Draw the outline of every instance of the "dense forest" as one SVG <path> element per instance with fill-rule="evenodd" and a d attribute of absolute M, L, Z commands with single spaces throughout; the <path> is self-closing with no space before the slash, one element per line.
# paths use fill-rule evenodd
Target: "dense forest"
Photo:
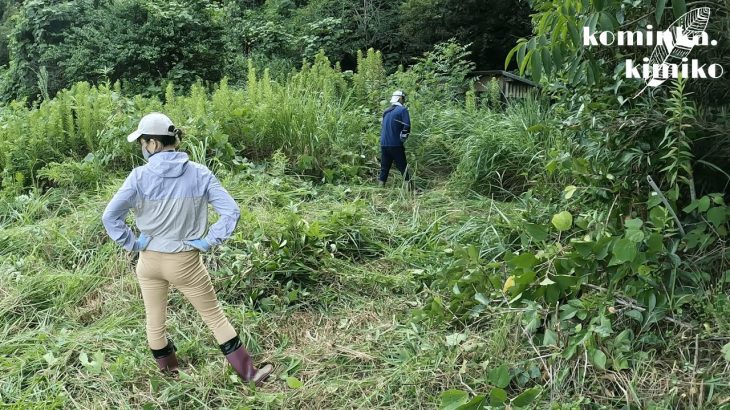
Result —
<path fill-rule="evenodd" d="M 0 178 L 0 403 L 11 408 L 234 408 L 642 409 L 730 409 L 730 131 L 729 78 L 675 78 L 647 88 L 650 80 L 626 78 L 626 63 L 655 55 L 651 47 L 585 45 L 585 32 L 649 31 L 698 20 L 714 45 L 693 47 L 690 57 L 730 69 L 730 3 L 726 0 L 606 0 L 456 1 L 438 0 L 288 1 L 4 1 L 0 31 Z M 241 208 L 240 221 L 229 241 L 203 256 L 222 306 L 253 355 L 276 364 L 275 377 L 260 388 L 247 385 L 226 370 L 210 333 L 181 293 L 171 295 L 167 331 L 176 342 L 182 368 L 177 379 L 159 375 L 145 342 L 145 311 L 135 275 L 136 254 L 122 250 L 106 236 L 100 219 L 105 206 L 133 168 L 146 164 L 138 146 L 125 140 L 144 114 L 164 111 L 185 133 L 180 149 L 214 172 Z M 393 90 L 405 91 L 413 130 L 405 145 L 415 190 L 394 170 L 386 187 L 378 187 L 380 121 Z M 507 95 L 496 80 L 476 85 L 475 72 L 504 69 L 535 84 L 526 98 Z"/>
<path fill-rule="evenodd" d="M 329 0 L 297 1 L 284 0 L 256 1 L 26 1 L 3 0 L 0 6 L 2 17 L 0 44 L 0 65 L 4 66 L 0 95 L 5 100 L 51 96 L 78 81 L 103 82 L 121 81 L 128 92 L 148 94 L 161 91 L 167 81 L 185 89 L 198 79 L 213 83 L 226 76 L 234 83 L 245 80 L 248 59 L 252 59 L 257 67 L 268 67 L 276 78 L 300 66 L 303 59 L 312 58 L 321 50 L 346 71 L 356 68 L 357 51 L 373 48 L 382 52 L 386 68 L 393 71 L 400 63 L 407 66 L 436 44 L 451 39 L 470 46 L 473 61 L 482 69 L 502 69 L 505 55 L 519 38 L 530 34 L 529 6 L 525 3 L 503 0 L 492 2 L 488 8 L 481 1 L 413 0 L 386 1 L 382 0 L 344 1 Z"/>

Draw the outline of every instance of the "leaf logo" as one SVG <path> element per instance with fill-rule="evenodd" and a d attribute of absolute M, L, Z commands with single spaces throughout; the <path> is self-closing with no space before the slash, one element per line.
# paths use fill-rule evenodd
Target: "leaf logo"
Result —
<path fill-rule="evenodd" d="M 688 56 L 697 42 L 696 38 L 703 35 L 708 24 L 711 11 L 709 7 L 701 7 L 691 10 L 680 17 L 665 31 L 677 34 L 677 38 L 657 44 L 652 52 L 649 61 L 649 66 L 654 68 L 672 64 L 678 65 L 682 63 L 684 58 Z M 658 87 L 667 80 L 661 75 L 662 69 L 653 69 L 651 78 L 647 78 L 647 84 L 634 98 L 638 97 L 645 91 L 647 87 Z"/>

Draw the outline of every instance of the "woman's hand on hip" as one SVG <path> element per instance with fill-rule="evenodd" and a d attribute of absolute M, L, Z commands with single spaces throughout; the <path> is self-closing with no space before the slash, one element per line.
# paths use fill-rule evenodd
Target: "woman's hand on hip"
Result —
<path fill-rule="evenodd" d="M 149 244 L 152 238 L 144 233 L 140 233 L 139 237 L 137 239 L 134 243 L 132 250 L 132 252 L 137 252 L 145 250 Z"/>
<path fill-rule="evenodd" d="M 196 240 L 188 241 L 184 241 L 184 243 L 200 251 L 201 252 L 207 252 L 211 249 L 211 245 L 204 239 L 194 239 Z"/>

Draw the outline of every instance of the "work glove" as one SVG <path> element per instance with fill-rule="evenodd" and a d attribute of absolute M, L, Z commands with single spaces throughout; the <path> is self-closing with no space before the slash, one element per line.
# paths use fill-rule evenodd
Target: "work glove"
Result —
<path fill-rule="evenodd" d="M 134 243 L 133 245 L 132 252 L 137 252 L 145 250 L 149 244 L 152 238 L 143 233 L 140 233 L 139 237 L 137 239 Z"/>
<path fill-rule="evenodd" d="M 400 135 L 400 139 L 402 143 L 405 143 L 409 136 L 409 133 L 403 133 L 403 131 Z"/>
<path fill-rule="evenodd" d="M 204 239 L 195 239 L 197 240 L 188 241 L 184 241 L 184 243 L 188 245 L 193 247 L 201 252 L 207 252 L 211 249 L 211 245 Z"/>

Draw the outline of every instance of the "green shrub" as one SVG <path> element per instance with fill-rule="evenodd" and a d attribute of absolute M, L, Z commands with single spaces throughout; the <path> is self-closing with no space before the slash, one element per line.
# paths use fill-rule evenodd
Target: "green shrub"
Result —
<path fill-rule="evenodd" d="M 85 160 L 80 162 L 72 161 L 66 161 L 62 163 L 53 162 L 47 165 L 39 171 L 37 175 L 41 185 L 51 184 L 58 187 L 84 189 L 94 188 L 102 178 L 104 173 L 99 163 L 93 159 L 93 155 L 90 154 Z"/>

